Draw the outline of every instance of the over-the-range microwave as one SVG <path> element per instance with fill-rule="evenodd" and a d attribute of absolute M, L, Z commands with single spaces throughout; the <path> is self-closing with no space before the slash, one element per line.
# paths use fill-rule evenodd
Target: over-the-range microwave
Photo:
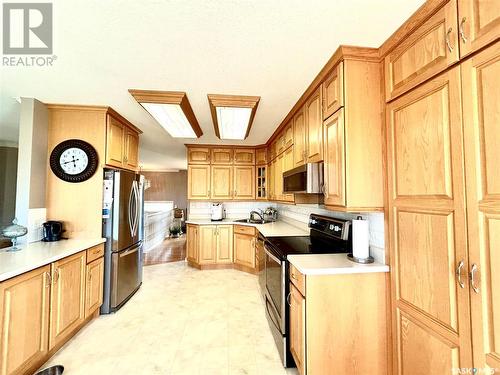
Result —
<path fill-rule="evenodd" d="M 323 186 L 324 182 L 323 177 L 323 163 L 308 163 L 283 173 L 283 193 L 295 193 L 318 194 L 322 193 Z"/>

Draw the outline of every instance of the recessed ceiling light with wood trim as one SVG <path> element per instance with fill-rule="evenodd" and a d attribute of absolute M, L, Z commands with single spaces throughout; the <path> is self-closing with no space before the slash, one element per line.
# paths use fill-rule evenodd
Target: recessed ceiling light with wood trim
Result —
<path fill-rule="evenodd" d="M 139 90 L 135 89 L 129 89 L 129 92 L 144 109 L 174 138 L 199 138 L 203 133 L 189 102 L 185 92 L 169 91 Z"/>
<path fill-rule="evenodd" d="M 259 96 L 220 95 L 216 94 L 208 94 L 208 99 L 209 103 L 216 136 L 221 139 L 228 140 L 243 140 L 248 137 L 260 98 Z"/>

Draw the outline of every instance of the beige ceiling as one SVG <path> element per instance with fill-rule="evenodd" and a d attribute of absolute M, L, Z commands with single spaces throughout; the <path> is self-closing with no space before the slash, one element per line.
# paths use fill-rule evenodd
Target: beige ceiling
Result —
<path fill-rule="evenodd" d="M 18 123 L 14 97 L 34 97 L 44 102 L 59 103 L 110 105 L 144 131 L 141 141 L 141 163 L 145 169 L 182 169 L 186 167 L 184 143 L 223 143 L 215 137 L 207 99 L 207 93 L 251 95 L 262 96 L 252 129 L 244 144 L 254 145 L 265 142 L 315 76 L 340 44 L 377 47 L 422 4 L 424 0 L 352 0 L 348 1 L 258 0 L 175 0 L 112 1 L 92 0 L 56 0 L 54 4 L 54 52 L 57 57 L 53 67 L 41 68 L 27 67 L 21 68 L 1 67 L 0 129 L 4 134 Z M 185 91 L 205 135 L 196 141 L 173 139 L 156 123 L 128 93 L 129 88 Z"/>

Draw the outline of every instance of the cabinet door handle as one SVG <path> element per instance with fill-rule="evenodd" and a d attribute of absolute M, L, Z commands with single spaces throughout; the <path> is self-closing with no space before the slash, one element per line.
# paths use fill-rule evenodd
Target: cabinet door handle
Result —
<path fill-rule="evenodd" d="M 45 272 L 46 282 L 45 288 L 49 288 L 52 283 L 52 278 L 50 272 Z"/>
<path fill-rule="evenodd" d="M 59 273 L 58 269 L 55 269 L 53 277 L 53 283 L 57 283 L 59 279 Z"/>
<path fill-rule="evenodd" d="M 287 304 L 291 307 L 291 299 L 290 301 L 291 296 L 291 292 L 289 292 L 286 299 L 287 300 Z"/>
<path fill-rule="evenodd" d="M 456 274 L 458 283 L 462 289 L 465 288 L 465 284 L 462 280 L 461 275 L 462 277 L 462 270 L 464 266 L 464 262 L 465 261 L 461 260 L 458 265 L 457 269 L 456 270 Z"/>
<path fill-rule="evenodd" d="M 470 275 L 470 283 L 471 287 L 476 294 L 479 294 L 480 292 L 480 288 L 476 283 L 476 274 L 478 271 L 478 266 L 475 264 L 473 264 L 471 268 Z"/>
<path fill-rule="evenodd" d="M 445 39 L 447 47 L 448 47 L 449 52 L 451 52 L 453 51 L 453 47 L 450 42 L 450 35 L 452 32 L 453 31 L 451 27 L 450 27 L 447 32 L 446 35 L 446 39 Z"/>
<path fill-rule="evenodd" d="M 466 21 L 466 17 L 463 17 L 460 24 L 459 29 L 459 33 L 461 38 L 464 44 L 465 43 L 466 43 L 468 39 L 467 38 L 465 35 L 464 29 L 464 25 Z"/>

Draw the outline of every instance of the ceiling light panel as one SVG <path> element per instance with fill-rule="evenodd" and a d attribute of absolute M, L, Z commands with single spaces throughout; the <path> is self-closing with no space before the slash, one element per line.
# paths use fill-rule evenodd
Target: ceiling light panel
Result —
<path fill-rule="evenodd" d="M 230 107 L 216 107 L 217 121 L 219 126 L 220 138 L 230 140 L 241 140 L 245 139 L 251 116 L 252 110 L 251 108 Z"/>
<path fill-rule="evenodd" d="M 156 121 L 174 138 L 199 138 L 203 133 L 200 127 L 189 102 L 186 93 L 182 92 L 139 90 L 128 90 L 131 94 Z"/>
<path fill-rule="evenodd" d="M 180 105 L 172 104 L 148 103 L 140 103 L 164 129 L 174 138 L 197 138 L 189 122 L 181 109 Z"/>
<path fill-rule="evenodd" d="M 213 120 L 215 133 L 218 138 L 226 140 L 243 140 L 247 138 L 249 134 L 260 98 L 259 96 L 254 96 L 220 95 L 214 94 L 209 94 L 208 99 Z"/>

